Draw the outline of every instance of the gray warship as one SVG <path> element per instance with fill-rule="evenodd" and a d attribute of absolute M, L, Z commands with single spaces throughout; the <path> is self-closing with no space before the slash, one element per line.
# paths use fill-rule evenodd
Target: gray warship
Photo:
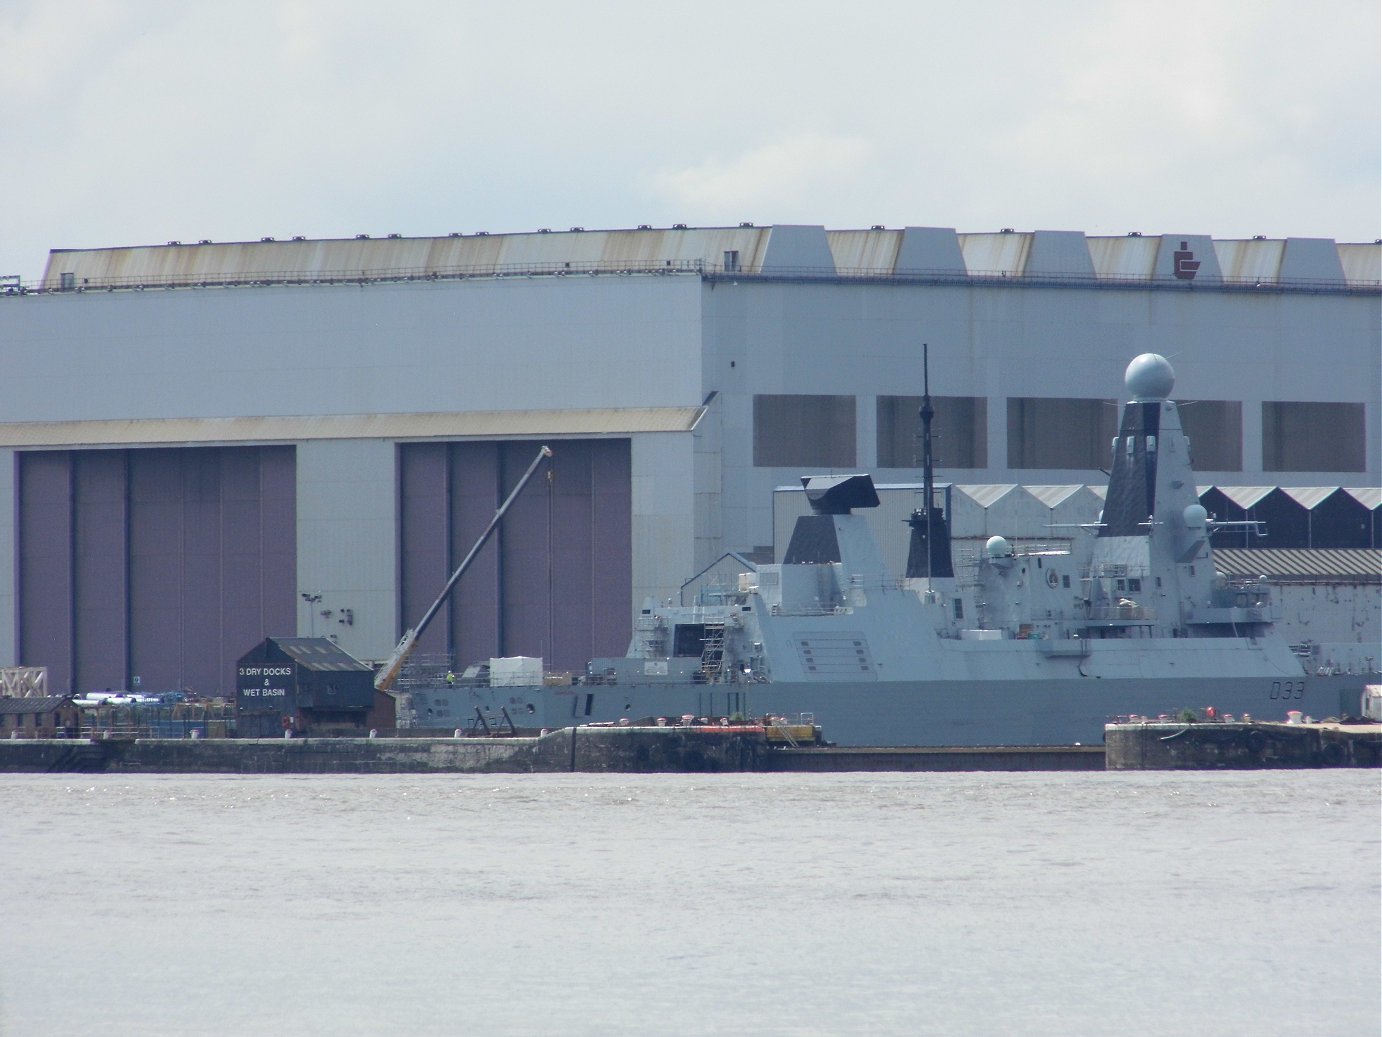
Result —
<path fill-rule="evenodd" d="M 802 477 L 812 514 L 799 517 L 783 560 L 740 575 L 737 587 L 692 605 L 644 603 L 626 656 L 596 659 L 572 679 L 543 674 L 539 660 L 495 660 L 469 668 L 455 685 L 399 693 L 401 724 L 541 728 L 693 717 L 808 717 L 835 744 L 862 746 L 1060 745 L 1101 742 L 1105 723 L 1127 717 L 1173 717 L 1188 709 L 1284 721 L 1292 710 L 1318 718 L 1359 714 L 1365 675 L 1313 674 L 1273 627 L 1271 593 L 1264 580 L 1232 581 L 1216 570 L 1209 537 L 1218 524 L 1198 501 L 1188 441 L 1171 395 L 1175 374 L 1167 358 L 1148 352 L 1131 361 L 1103 513 L 1070 548 L 1016 547 L 994 535 L 957 578 L 943 500 L 938 502 L 931 457 L 929 388 L 923 399 L 924 484 L 920 504 L 909 520 L 909 557 L 904 575 L 888 574 L 876 538 L 859 511 L 880 504 L 869 474 Z"/>

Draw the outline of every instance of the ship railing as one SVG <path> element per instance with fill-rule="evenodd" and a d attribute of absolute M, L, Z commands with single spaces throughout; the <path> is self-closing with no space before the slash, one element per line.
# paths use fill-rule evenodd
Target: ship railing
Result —
<path fill-rule="evenodd" d="M 1132 605 L 1089 606 L 1086 611 L 1087 620 L 1098 622 L 1146 622 L 1155 621 L 1157 611 L 1153 608 L 1136 604 Z"/>
<path fill-rule="evenodd" d="M 798 606 L 778 604 L 773 604 L 770 609 L 771 614 L 775 616 L 824 616 L 849 614 L 851 610 L 845 606 L 823 607 Z"/>

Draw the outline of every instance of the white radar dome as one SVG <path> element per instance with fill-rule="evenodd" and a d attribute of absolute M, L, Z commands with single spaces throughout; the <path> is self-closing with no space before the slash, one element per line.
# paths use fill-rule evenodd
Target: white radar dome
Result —
<path fill-rule="evenodd" d="M 1126 370 L 1125 383 L 1128 391 L 1134 399 L 1147 401 L 1165 399 L 1169 397 L 1175 380 L 1175 373 L 1169 361 L 1163 356 L 1152 353 L 1145 353 L 1133 359 Z"/>
<path fill-rule="evenodd" d="M 995 535 L 986 542 L 985 550 L 989 558 L 997 558 L 1010 557 L 1013 553 L 1012 547 L 1004 537 Z"/>
<path fill-rule="evenodd" d="M 1200 503 L 1194 503 L 1185 507 L 1183 511 L 1183 519 L 1187 528 L 1194 530 L 1202 530 L 1206 525 L 1208 518 L 1208 512 Z"/>

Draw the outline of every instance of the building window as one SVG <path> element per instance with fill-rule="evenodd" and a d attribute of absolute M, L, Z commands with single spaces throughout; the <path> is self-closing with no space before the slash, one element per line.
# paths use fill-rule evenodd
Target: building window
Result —
<path fill-rule="evenodd" d="M 1263 470 L 1274 472 L 1362 472 L 1366 470 L 1365 404 L 1359 403 L 1290 402 L 1266 401 L 1262 406 Z"/>
<path fill-rule="evenodd" d="M 841 395 L 755 395 L 753 403 L 754 465 L 758 467 L 853 467 L 856 463 L 855 435 L 856 409 L 854 397 Z"/>
<path fill-rule="evenodd" d="M 1238 401 L 1201 400 L 1179 404 L 1178 408 L 1184 433 L 1190 441 L 1192 463 L 1197 471 L 1242 471 L 1242 404 Z"/>
<path fill-rule="evenodd" d="M 1016 469 L 1103 469 L 1108 463 L 1108 445 L 1118 434 L 1118 409 L 1114 400 L 1066 398 L 1008 398 L 1007 406 L 1008 467 Z"/>
<path fill-rule="evenodd" d="M 938 468 L 978 469 L 987 466 L 987 400 L 982 397 L 933 396 L 933 455 Z M 920 466 L 922 455 L 920 420 L 921 396 L 878 396 L 877 401 L 877 452 L 879 467 L 915 468 Z"/>

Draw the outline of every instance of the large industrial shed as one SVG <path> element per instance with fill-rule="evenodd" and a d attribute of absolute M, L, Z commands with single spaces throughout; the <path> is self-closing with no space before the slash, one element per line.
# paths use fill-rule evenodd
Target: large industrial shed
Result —
<path fill-rule="evenodd" d="M 830 231 L 818 226 L 733 227 L 181 244 L 52 252 L 44 281 L 0 294 L 0 371 L 8 391 L 0 432 L 0 661 L 48 666 L 53 689 L 130 686 L 229 693 L 237 657 L 267 636 L 331 636 L 356 658 L 380 658 L 428 605 L 542 443 L 555 452 L 428 634 L 422 651 L 449 654 L 457 665 L 495 655 L 543 656 L 553 669 L 580 669 L 588 655 L 623 651 L 633 614 L 646 595 L 664 597 L 727 552 L 771 549 L 774 489 L 806 471 L 871 470 L 882 480 L 913 480 L 922 343 L 928 343 L 942 478 L 964 484 L 1101 484 L 1127 360 L 1148 349 L 1171 355 L 1203 485 L 1361 487 L 1378 486 L 1382 246 L 1311 239 L 1212 240 L 1202 235 L 1095 237 L 1060 231 L 960 234 L 943 227 Z"/>

